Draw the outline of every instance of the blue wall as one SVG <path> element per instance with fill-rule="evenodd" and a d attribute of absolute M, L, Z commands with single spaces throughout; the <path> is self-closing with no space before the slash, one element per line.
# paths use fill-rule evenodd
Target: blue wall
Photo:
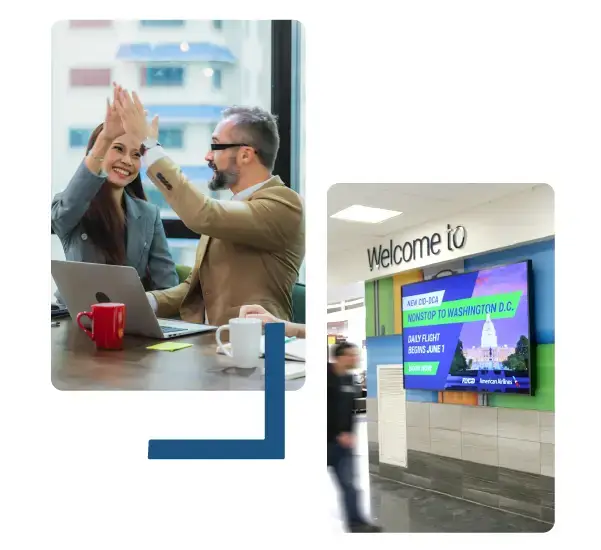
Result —
<path fill-rule="evenodd" d="M 414 402 L 427 402 L 438 403 L 438 391 L 423 390 L 411 389 L 407 389 L 406 392 L 406 400 Z"/>
<path fill-rule="evenodd" d="M 472 271 L 503 264 L 516 262 L 528 259 L 532 261 L 533 276 L 534 326 L 537 344 L 545 344 L 554 343 L 555 339 L 554 305 L 555 299 L 555 242 L 553 238 L 545 241 L 484 254 L 464 260 L 464 271 Z M 367 337 L 367 397 L 377 397 L 377 364 L 397 364 L 402 363 L 402 335 Z M 419 390 L 407 390 L 407 401 L 432 402 L 438 402 L 438 392 Z"/>
<path fill-rule="evenodd" d="M 367 356 L 367 397 L 377 397 L 377 366 L 384 364 L 402 364 L 403 358 L 402 335 L 387 335 L 383 336 L 368 337 L 366 340 Z M 411 401 L 430 402 L 438 402 L 438 391 L 407 390 L 406 395 L 407 400 Z"/>
<path fill-rule="evenodd" d="M 377 365 L 382 364 L 402 364 L 402 335 L 391 335 L 370 337 L 366 339 L 367 357 L 367 397 L 377 397 Z"/>

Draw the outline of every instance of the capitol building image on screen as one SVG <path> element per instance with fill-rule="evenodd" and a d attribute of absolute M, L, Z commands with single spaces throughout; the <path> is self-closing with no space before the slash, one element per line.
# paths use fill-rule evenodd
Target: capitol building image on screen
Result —
<path fill-rule="evenodd" d="M 504 345 L 499 347 L 496 332 L 493 321 L 488 313 L 482 328 L 480 347 L 471 346 L 473 347 L 464 348 L 463 353 L 469 365 L 471 360 L 471 368 L 476 369 L 497 369 L 502 368 L 501 362 L 506 361 L 511 354 L 515 353 L 515 348 Z"/>

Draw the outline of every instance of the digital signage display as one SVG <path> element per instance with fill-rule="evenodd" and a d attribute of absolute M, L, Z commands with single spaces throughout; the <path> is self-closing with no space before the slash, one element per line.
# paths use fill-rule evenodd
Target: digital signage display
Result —
<path fill-rule="evenodd" d="M 532 395 L 533 391 L 532 377 L 531 276 L 531 262 L 516 263 L 409 284 L 402 287 L 403 349 L 404 379 L 405 388 L 442 391 L 501 392 Z"/>

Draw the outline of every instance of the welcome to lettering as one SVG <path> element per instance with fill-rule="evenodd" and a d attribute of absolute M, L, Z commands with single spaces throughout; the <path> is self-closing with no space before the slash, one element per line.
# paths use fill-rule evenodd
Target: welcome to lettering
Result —
<path fill-rule="evenodd" d="M 390 267 L 393 265 L 398 265 L 431 256 L 440 254 L 440 246 L 442 242 L 442 238 L 441 234 L 437 232 L 429 236 L 425 236 L 400 244 L 395 245 L 392 238 L 390 239 L 389 248 L 384 248 L 382 244 L 378 248 L 374 247 L 367 249 L 368 259 L 370 270 Z M 467 240 L 467 231 L 465 227 L 461 225 L 454 227 L 447 223 L 447 247 L 449 251 L 463 248 Z"/>

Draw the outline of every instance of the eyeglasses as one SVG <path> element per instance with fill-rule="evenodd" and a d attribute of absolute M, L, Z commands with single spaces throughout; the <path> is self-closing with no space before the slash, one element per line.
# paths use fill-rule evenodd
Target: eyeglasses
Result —
<path fill-rule="evenodd" d="M 214 151 L 223 150 L 234 147 L 250 147 L 248 144 L 240 143 L 224 144 L 226 143 L 211 143 L 211 150 Z"/>

